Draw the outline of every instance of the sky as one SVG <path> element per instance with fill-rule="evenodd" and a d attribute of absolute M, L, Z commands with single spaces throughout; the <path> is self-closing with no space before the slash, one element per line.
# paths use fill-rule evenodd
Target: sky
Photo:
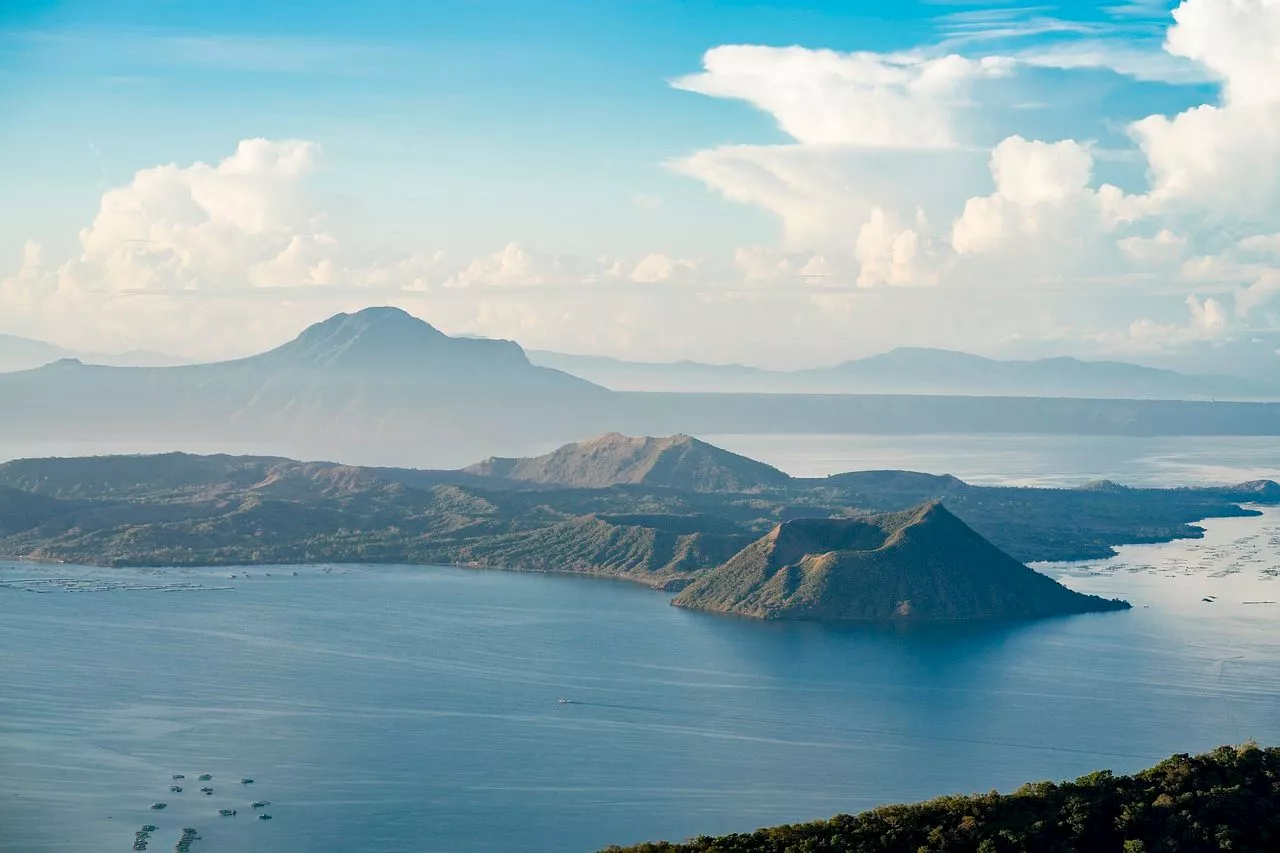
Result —
<path fill-rule="evenodd" d="M 646 360 L 690 359 L 784 367 L 823 365 L 904 345 L 946 347 L 1001 357 L 1073 356 L 1262 375 L 1280 368 L 1280 0 L 1064 3 L 681 0 L 397 0 L 192 3 L 175 0 L 9 0 L 0 10 L 0 331 L 90 351 L 148 349 L 201 360 L 243 355 L 283 342 L 313 321 L 370 305 L 398 305 L 447 332 L 516 339 L 527 347 Z"/>

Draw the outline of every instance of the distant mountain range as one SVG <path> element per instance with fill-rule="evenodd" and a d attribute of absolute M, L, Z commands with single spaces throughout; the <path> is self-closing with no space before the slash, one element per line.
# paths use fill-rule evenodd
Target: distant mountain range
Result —
<path fill-rule="evenodd" d="M 1002 361 L 950 350 L 906 347 L 824 368 L 778 371 L 738 365 L 717 365 L 686 361 L 658 363 L 624 361 L 607 357 L 571 355 L 547 351 L 529 351 L 530 360 L 580 377 L 616 391 L 733 392 L 815 394 L 912 394 L 1192 400 L 1280 400 L 1280 383 L 1222 375 L 1192 375 L 1116 361 L 1085 361 L 1068 357 L 1017 361 Z"/>
<path fill-rule="evenodd" d="M 0 448 L 35 444 L 64 456 L 107 451 L 116 441 L 134 450 L 229 450 L 307 458 L 339 458 L 370 465 L 458 466 L 489 453 L 526 456 L 569 441 L 608 432 L 651 435 L 741 433 L 915 434 L 960 433 L 1140 435 L 1280 435 L 1280 403 L 903 394 L 811 394 L 616 392 L 565 372 L 532 363 L 515 342 L 451 337 L 397 308 L 372 308 L 313 324 L 293 340 L 262 354 L 225 362 L 161 367 L 117 367 L 64 358 L 36 369 L 0 374 Z M 681 445 L 608 448 L 612 464 L 644 478 L 687 476 L 692 470 L 681 458 L 690 440 Z M 594 463 L 572 472 L 555 460 L 510 466 L 495 459 L 485 471 L 533 481 L 543 477 L 591 477 Z"/>
<path fill-rule="evenodd" d="M 75 359 L 86 363 L 117 366 L 169 366 L 187 363 L 183 359 L 145 350 L 135 350 L 118 353 L 100 353 L 70 350 L 46 342 L 0 333 L 0 373 L 33 369 L 61 359 Z"/>
<path fill-rule="evenodd" d="M 1280 381 L 1224 375 L 1197 375 L 1115 361 L 1088 361 L 1065 357 L 1030 360 L 998 360 L 946 349 L 905 347 L 827 367 L 787 371 L 689 361 L 641 362 L 529 349 L 525 359 L 516 343 L 472 336 L 449 337 L 395 309 L 367 309 L 352 315 L 339 315 L 309 329 L 298 339 L 272 351 L 284 362 L 299 360 L 357 369 L 406 367 L 427 350 L 446 362 L 452 357 L 476 370 L 486 357 L 491 368 L 522 361 L 568 374 L 617 392 L 971 395 L 1122 399 L 1280 401 Z M 124 367 L 157 367 L 190 364 L 188 360 L 144 350 L 115 353 L 79 352 L 41 341 L 0 334 L 0 373 L 34 369 L 59 360 L 72 359 L 88 364 Z M 353 326 L 370 326 L 380 314 L 399 315 L 400 322 L 377 321 L 378 334 L 391 333 L 378 341 L 362 340 Z M 351 342 L 343 343 L 340 337 L 354 335 Z"/>

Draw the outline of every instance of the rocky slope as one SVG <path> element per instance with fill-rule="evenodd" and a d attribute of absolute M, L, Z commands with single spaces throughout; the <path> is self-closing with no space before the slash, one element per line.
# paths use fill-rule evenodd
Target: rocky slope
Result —
<path fill-rule="evenodd" d="M 686 435 L 663 437 L 632 437 L 611 432 L 588 441 L 566 445 L 549 454 L 533 458 L 517 459 L 493 457 L 463 470 L 470 474 L 534 483 L 593 488 L 624 484 L 638 484 L 699 492 L 742 492 L 786 485 L 791 480 L 788 475 L 768 465 L 721 449 Z"/>
<path fill-rule="evenodd" d="M 947 620 L 1024 618 L 1128 608 L 1128 604 L 1075 593 L 1003 553 L 934 501 L 909 511 L 846 519 L 803 519 L 785 522 L 717 568 L 701 576 L 673 601 L 679 606 L 765 619 L 858 620 Z"/>

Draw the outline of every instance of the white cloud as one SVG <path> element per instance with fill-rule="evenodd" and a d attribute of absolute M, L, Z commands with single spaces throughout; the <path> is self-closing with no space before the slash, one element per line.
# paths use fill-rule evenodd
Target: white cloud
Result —
<path fill-rule="evenodd" d="M 1130 236 L 1118 240 L 1117 245 L 1124 254 L 1132 260 L 1139 263 L 1156 264 L 1180 260 L 1184 254 L 1187 246 L 1187 238 L 1176 235 L 1167 228 L 1163 228 L 1152 237 Z"/>
<path fill-rule="evenodd" d="M 952 209 L 958 210 L 964 199 L 981 191 L 988 184 L 983 168 L 986 152 L 971 149 L 935 150 L 869 149 L 845 146 L 767 145 L 730 145 L 704 150 L 670 164 L 676 171 L 704 182 L 732 202 L 760 207 L 778 216 L 783 228 L 783 241 L 789 251 L 817 251 L 830 254 L 849 244 L 875 207 L 912 210 L 920 206 L 938 220 L 950 219 Z"/>
<path fill-rule="evenodd" d="M 1246 287 L 1236 292 L 1235 297 L 1235 310 L 1238 317 L 1245 318 L 1249 316 L 1259 308 L 1265 306 L 1280 293 L 1280 269 L 1265 269 Z"/>
<path fill-rule="evenodd" d="M 772 115 L 782 130 L 802 144 L 906 148 L 950 148 L 962 144 L 956 130 L 958 111 L 967 104 L 969 89 L 975 80 L 1008 74 L 1012 63 L 996 58 L 974 60 L 955 55 L 931 58 L 907 54 L 848 53 L 792 47 L 733 45 L 714 48 L 704 55 L 704 71 L 674 80 L 673 87 L 714 97 L 743 100 Z"/>
<path fill-rule="evenodd" d="M 1184 57 L 1174 56 L 1154 45 L 1138 45 L 1120 38 L 1109 39 L 1097 38 L 1047 45 L 1017 51 L 1014 55 L 1018 62 L 1028 66 L 1066 70 L 1091 69 L 1107 69 L 1139 81 L 1179 84 L 1196 84 L 1208 81 L 1212 77 L 1201 65 Z"/>
<path fill-rule="evenodd" d="M 1171 118 L 1156 114 L 1134 122 L 1130 131 L 1150 165 L 1152 202 L 1167 211 L 1187 210 L 1229 220 L 1274 221 L 1280 214 L 1280 49 L 1280 4 L 1271 0 L 1186 0 L 1173 13 L 1175 24 L 1167 31 L 1166 50 L 1173 55 L 1194 61 L 1223 83 L 1222 103 L 1198 105 Z"/>
<path fill-rule="evenodd" d="M 917 211 L 916 228 L 905 228 L 883 210 L 876 206 L 867 222 L 859 229 L 854 254 L 860 265 L 857 283 L 860 287 L 922 285 L 936 283 L 936 273 L 927 267 L 933 253 L 931 240 L 920 233 L 927 224 L 922 211 Z"/>
<path fill-rule="evenodd" d="M 636 287 L 657 282 L 682 282 L 695 287 L 714 286 L 697 278 L 698 264 L 656 252 L 637 260 L 552 255 L 512 242 L 491 255 L 453 264 L 440 252 L 390 251 L 357 244 L 332 226 L 322 199 L 310 191 L 309 180 L 320 164 L 320 148 L 313 142 L 243 140 L 231 155 L 214 164 L 166 165 L 139 170 L 126 184 L 105 191 L 92 222 L 80 231 L 74 255 L 52 264 L 37 242 L 26 243 L 17 272 L 0 279 L 0 321 L 6 331 L 53 339 L 75 346 L 102 350 L 144 346 L 192 355 L 242 354 L 246 348 L 274 343 L 295 330 L 299 313 L 312 319 L 373 303 L 413 301 L 427 295 L 457 294 L 459 301 L 439 312 L 445 320 L 468 317 L 496 293 Z"/>
<path fill-rule="evenodd" d="M 793 283 L 810 284 L 817 283 L 833 274 L 834 268 L 830 261 L 820 254 L 804 252 L 790 252 L 769 246 L 748 246 L 735 249 L 733 263 L 746 282 L 771 283 Z"/>
<path fill-rule="evenodd" d="M 1241 253 L 1248 255 L 1257 255 L 1273 257 L 1280 257 L 1280 233 L 1253 235 L 1242 239 L 1237 242 L 1237 247 Z"/>
<path fill-rule="evenodd" d="M 663 253 L 651 253 L 640 260 L 634 267 L 629 276 L 632 281 L 645 284 L 660 283 L 683 280 L 688 280 L 698 265 L 694 261 L 682 259 L 674 259 Z"/>
<path fill-rule="evenodd" d="M 564 260 L 539 253 L 513 242 L 491 255 L 476 259 L 444 281 L 444 286 L 457 288 L 476 287 L 518 287 L 565 283 L 572 278 L 576 280 L 581 271 L 566 268 Z"/>
<path fill-rule="evenodd" d="M 1086 146 L 1069 139 L 1050 143 L 1011 135 L 992 150 L 990 168 L 996 191 L 990 195 L 970 198 L 952 226 L 951 243 L 956 252 L 967 255 L 1007 252 L 1014 256 L 1036 256 L 1043 266 L 1067 263 L 1078 270 L 1084 260 L 1078 249 L 1099 243 L 1102 235 L 1122 220 L 1134 217 L 1130 203 L 1119 189 L 1105 184 L 1096 190 L 1090 187 L 1094 159 Z"/>
<path fill-rule="evenodd" d="M 1280 4 L 1272 0 L 1186 0 L 1172 12 L 1176 24 L 1167 32 L 1166 48 L 1172 55 L 1186 57 L 1200 64 L 1224 82 L 1226 102 L 1238 105 L 1274 104 L 1280 101 L 1280 77 L 1276 73 L 1280 63 Z"/>
<path fill-rule="evenodd" d="M 63 265 L 57 274 L 66 288 L 87 292 L 161 292 L 332 283 L 336 239 L 326 228 L 326 217 L 307 193 L 306 180 L 318 165 L 319 147 L 310 141 L 242 140 L 233 154 L 213 166 L 198 162 L 184 168 L 173 164 L 140 170 L 128 184 L 105 192 L 93 222 L 79 233 L 80 254 Z"/>
<path fill-rule="evenodd" d="M 1149 319 L 1136 320 L 1129 328 L 1129 338 L 1137 343 L 1156 347 L 1179 346 L 1198 341 L 1212 340 L 1222 336 L 1229 328 L 1228 312 L 1216 298 L 1201 299 L 1195 295 L 1189 295 L 1185 301 L 1189 314 L 1187 322 L 1181 325 L 1157 323 Z"/>

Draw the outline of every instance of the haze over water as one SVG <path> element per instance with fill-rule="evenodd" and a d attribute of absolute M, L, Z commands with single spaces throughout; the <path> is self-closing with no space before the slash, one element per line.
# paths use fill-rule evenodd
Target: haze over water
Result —
<path fill-rule="evenodd" d="M 127 850 L 139 824 L 157 823 L 153 849 L 169 849 L 187 824 L 203 832 L 196 851 L 301 853 L 318 849 L 591 851 L 608 843 L 746 829 L 948 793 L 1011 788 L 1032 779 L 1073 777 L 1100 767 L 1135 770 L 1169 754 L 1249 739 L 1280 741 L 1280 662 L 1273 641 L 1280 605 L 1243 603 L 1280 600 L 1280 511 L 1269 509 L 1263 518 L 1210 521 L 1206 540 L 1125 548 L 1115 560 L 1044 569 L 1080 590 L 1131 599 L 1136 609 L 1015 625 L 935 626 L 910 630 L 756 623 L 673 609 L 661 593 L 593 579 L 412 567 L 278 568 L 144 572 L 12 564 L 0 568 L 0 642 L 7 651 L 0 666 L 0 798 L 3 852 Z M 95 578 L 100 590 L 34 594 L 19 580 Z M 1003 475 L 979 458 L 957 454 L 952 471 L 986 469 L 988 481 Z M 271 822 L 254 821 L 246 806 L 253 798 L 271 799 Z M 214 773 L 215 797 L 195 795 L 194 773 Z M 184 794 L 166 793 L 173 772 L 188 775 Z M 129 588 L 200 584 L 204 591 Z M 1232 469 L 1240 460 L 1229 454 L 1209 468 Z M 224 805 L 241 811 L 234 819 L 215 815 Z M 847 449 L 834 444 L 819 453 L 836 458 Z M 155 799 L 172 804 L 162 813 L 147 809 Z"/>
<path fill-rule="evenodd" d="M 1105 477 L 1127 485 L 1167 486 L 1235 483 L 1257 478 L 1280 477 L 1280 436 L 1166 436 L 980 435 L 734 434 L 698 436 L 715 445 L 769 463 L 795 476 L 818 477 L 850 471 L 890 468 L 952 474 L 974 484 L 1072 486 Z M 115 454 L 161 453 L 176 450 L 200 454 L 222 453 L 285 456 L 358 464 L 415 467 L 460 467 L 480 460 L 435 446 L 422 446 L 419 456 L 397 449 L 391 458 L 374 443 L 335 454 L 332 448 L 314 452 L 278 444 L 211 444 L 121 440 L 93 442 L 0 442 L 0 462 L 21 458 Z M 550 452 L 562 444 L 592 437 L 584 435 L 567 435 L 557 442 L 531 442 L 517 453 L 529 456 Z"/>

